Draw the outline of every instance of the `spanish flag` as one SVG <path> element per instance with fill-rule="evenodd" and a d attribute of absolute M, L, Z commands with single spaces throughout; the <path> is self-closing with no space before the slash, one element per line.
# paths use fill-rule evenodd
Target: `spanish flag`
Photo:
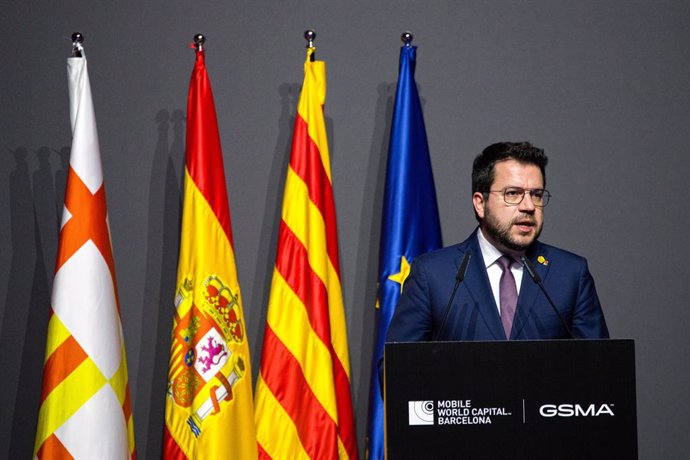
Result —
<path fill-rule="evenodd" d="M 356 459 L 357 451 L 352 410 L 348 345 L 341 286 L 334 200 L 323 109 L 326 93 L 325 62 L 311 60 L 315 48 L 309 48 L 304 66 L 305 75 L 296 118 L 290 160 L 286 178 L 277 252 L 271 287 L 255 403 L 259 454 L 262 458 L 285 459 L 307 458 L 316 459 Z"/>
<path fill-rule="evenodd" d="M 205 66 L 204 51 L 199 48 L 191 80 L 188 100 L 184 197 L 171 347 L 166 402 L 163 457 L 167 459 L 216 459 L 227 458 L 250 459 L 257 457 L 256 433 L 253 415 L 252 378 L 242 301 L 237 276 L 224 169 L 214 103 L 210 83 Z"/>
<path fill-rule="evenodd" d="M 70 101 L 71 126 L 73 136 L 51 303 L 34 457 L 40 459 L 105 458 L 135 458 L 132 416 L 124 342 L 121 324 L 113 254 L 111 244 L 99 144 L 86 57 L 69 57 L 67 63 Z"/>

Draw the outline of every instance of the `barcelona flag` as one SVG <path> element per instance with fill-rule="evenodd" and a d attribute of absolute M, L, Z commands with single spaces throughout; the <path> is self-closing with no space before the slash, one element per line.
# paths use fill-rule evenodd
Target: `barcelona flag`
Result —
<path fill-rule="evenodd" d="M 86 58 L 81 50 L 80 55 L 69 58 L 67 62 L 70 102 L 71 127 L 73 136 L 51 302 L 34 456 L 38 459 L 104 458 L 136 458 L 132 415 L 124 341 L 120 317 L 120 311 L 97 127 Z"/>

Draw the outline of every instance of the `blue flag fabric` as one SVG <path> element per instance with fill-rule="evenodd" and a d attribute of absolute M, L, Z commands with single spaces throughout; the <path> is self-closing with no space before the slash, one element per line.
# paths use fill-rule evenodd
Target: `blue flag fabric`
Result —
<path fill-rule="evenodd" d="M 367 458 L 384 459 L 384 411 L 379 379 L 378 364 L 383 355 L 386 334 L 412 260 L 418 255 L 441 247 L 442 241 L 435 189 L 422 110 L 414 75 L 416 59 L 416 46 L 403 46 L 401 50 L 397 90 L 391 129 L 384 197 L 380 249 L 375 335 L 371 377 L 367 437 Z"/>

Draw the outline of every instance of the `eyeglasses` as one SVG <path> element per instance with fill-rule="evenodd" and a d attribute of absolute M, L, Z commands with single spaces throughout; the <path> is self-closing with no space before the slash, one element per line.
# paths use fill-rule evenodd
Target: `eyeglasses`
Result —
<path fill-rule="evenodd" d="M 517 205 L 522 202 L 526 194 L 529 194 L 534 205 L 538 207 L 545 207 L 548 203 L 551 196 L 550 192 L 544 189 L 526 189 L 515 187 L 507 187 L 501 190 L 489 191 L 491 193 L 501 193 L 505 202 L 510 205 Z"/>

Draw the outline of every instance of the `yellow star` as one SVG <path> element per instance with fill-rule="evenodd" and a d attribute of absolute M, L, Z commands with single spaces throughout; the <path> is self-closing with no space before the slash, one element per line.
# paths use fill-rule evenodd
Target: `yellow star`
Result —
<path fill-rule="evenodd" d="M 389 276 L 388 279 L 389 279 L 400 284 L 400 292 L 402 293 L 404 283 L 410 272 L 410 265 L 405 256 L 401 257 L 400 271 L 397 273 Z"/>

